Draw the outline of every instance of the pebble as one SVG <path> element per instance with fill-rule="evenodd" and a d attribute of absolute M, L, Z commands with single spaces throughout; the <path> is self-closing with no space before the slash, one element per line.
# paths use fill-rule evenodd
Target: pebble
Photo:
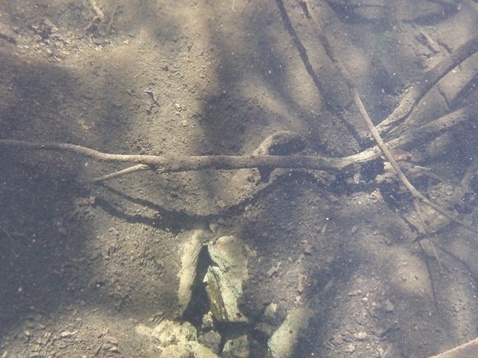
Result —
<path fill-rule="evenodd" d="M 366 339 L 368 336 L 368 334 L 366 332 L 363 331 L 356 333 L 354 336 L 356 339 L 361 341 Z"/>

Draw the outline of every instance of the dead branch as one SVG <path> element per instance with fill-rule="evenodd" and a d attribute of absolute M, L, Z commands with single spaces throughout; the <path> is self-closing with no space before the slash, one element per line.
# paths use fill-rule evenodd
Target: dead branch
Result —
<path fill-rule="evenodd" d="M 330 158 L 318 156 L 306 156 L 302 155 L 286 156 L 261 155 L 241 156 L 163 156 L 114 154 L 106 153 L 82 146 L 64 143 L 39 143 L 16 140 L 0 140 L 0 146 L 15 147 L 22 149 L 35 150 L 65 151 L 91 158 L 98 161 L 132 163 L 137 165 L 118 172 L 112 173 L 96 179 L 94 181 L 102 181 L 141 170 L 154 169 L 160 172 L 178 172 L 204 170 L 234 170 L 246 168 L 268 167 L 275 168 L 329 170 L 342 170 L 352 165 L 364 163 L 378 158 L 381 153 L 380 147 L 376 146 L 350 156 L 338 158 Z M 428 123 L 416 129 L 411 129 L 405 132 L 399 137 L 386 144 L 392 149 L 399 148 L 438 134 L 456 125 L 467 121 L 478 109 L 478 102 L 467 106 Z"/>
<path fill-rule="evenodd" d="M 456 125 L 464 122 L 474 117 L 478 110 L 478 103 L 473 103 L 427 123 L 417 128 L 411 128 L 404 132 L 399 137 L 388 142 L 387 145 L 392 148 L 397 148 L 416 142 L 422 142 L 424 140 L 440 134 Z"/>
<path fill-rule="evenodd" d="M 148 165 L 144 164 L 137 164 L 139 165 L 132 166 L 119 171 L 114 172 L 103 176 L 92 179 L 93 183 L 97 183 L 101 182 L 121 176 L 134 173 L 135 172 L 148 170 L 152 169 Z"/>
<path fill-rule="evenodd" d="M 234 170 L 246 168 L 272 167 L 275 168 L 289 168 L 293 169 L 304 168 L 319 170 L 330 169 L 341 169 L 354 163 L 353 158 L 328 158 L 317 156 L 307 156 L 297 155 L 285 156 L 263 155 L 237 156 L 216 155 L 204 156 L 169 156 L 113 154 L 98 151 L 82 146 L 65 143 L 40 143 L 15 140 L 0 140 L 0 145 L 11 147 L 18 147 L 24 149 L 59 151 L 67 151 L 100 161 L 113 162 L 118 162 L 142 164 L 146 165 L 160 173 L 171 172 L 179 172 L 205 170 Z"/>
<path fill-rule="evenodd" d="M 6 139 L 0 141 L 0 146 L 13 147 L 29 150 L 65 151 L 91 158 L 98 161 L 132 163 L 137 165 L 96 179 L 94 181 L 102 181 L 141 170 L 154 169 L 161 173 L 206 170 L 233 170 L 264 167 L 298 169 L 327 170 L 342 170 L 352 165 L 364 163 L 378 158 L 381 153 L 379 146 L 372 147 L 357 154 L 339 158 L 331 158 L 319 156 L 291 155 L 287 156 L 269 155 L 229 156 L 220 155 L 200 156 L 169 156 L 114 154 L 101 152 L 84 146 L 65 143 L 41 143 Z M 388 143 L 389 148 L 397 148 L 411 144 L 426 137 L 430 137 L 469 119 L 471 114 L 478 108 L 478 104 L 473 104 L 428 123 L 416 129 L 404 132 L 400 137 L 393 140 Z"/>
<path fill-rule="evenodd" d="M 433 68 L 425 73 L 422 79 L 405 94 L 400 103 L 388 117 L 377 126 L 378 133 L 388 132 L 391 128 L 392 125 L 408 116 L 415 106 L 432 87 L 442 78 L 454 68 L 478 51 L 478 36 L 475 36 L 466 42 L 451 54 L 440 62 Z"/>
<path fill-rule="evenodd" d="M 396 173 L 398 178 L 414 198 L 426 204 L 442 215 L 475 233 L 478 233 L 478 229 L 472 227 L 455 216 L 431 201 L 418 191 L 411 183 L 401 169 L 393 155 L 381 137 L 377 128 L 373 123 L 367 112 L 358 92 L 354 81 L 352 77 L 341 61 L 336 55 L 327 38 L 323 33 L 315 16 L 311 15 L 310 18 L 315 24 L 314 25 L 319 29 L 318 36 L 321 43 L 328 56 L 337 67 L 340 73 L 345 80 L 353 97 L 353 100 L 359 111 L 366 125 L 375 141 L 386 158 L 390 163 Z M 443 65 L 433 73 L 429 72 L 424 76 L 435 83 L 441 78 L 440 75 L 444 75 L 449 70 L 452 63 L 447 66 Z M 467 45 L 466 48 L 472 48 L 474 53 L 478 48 L 478 36 L 472 40 L 472 45 Z M 419 87 L 419 93 L 428 91 L 428 86 Z M 407 114 L 412 110 L 416 102 L 413 102 Z M 415 95 L 411 98 L 419 100 L 419 96 Z"/>
<path fill-rule="evenodd" d="M 178 172 L 204 170 L 234 170 L 246 168 L 268 167 L 277 168 L 325 170 L 329 169 L 341 170 L 355 164 L 360 164 L 378 158 L 381 152 L 379 147 L 375 146 L 354 155 L 338 158 L 331 158 L 316 156 L 305 156 L 301 155 L 287 156 L 258 155 L 252 156 L 225 156 L 221 155 L 205 156 L 163 156 L 114 154 L 106 153 L 82 146 L 64 143 L 39 143 L 16 140 L 0 140 L 0 146 L 13 147 L 32 150 L 66 151 L 100 161 L 132 163 L 136 164 L 134 171 L 130 168 L 95 179 L 95 181 L 102 181 L 140 170 L 155 169 L 160 172 Z M 478 109 L 478 102 L 467 106 L 426 124 L 416 129 L 411 129 L 405 132 L 399 137 L 386 144 L 391 148 L 399 148 L 438 134 L 456 125 L 467 121 Z"/>

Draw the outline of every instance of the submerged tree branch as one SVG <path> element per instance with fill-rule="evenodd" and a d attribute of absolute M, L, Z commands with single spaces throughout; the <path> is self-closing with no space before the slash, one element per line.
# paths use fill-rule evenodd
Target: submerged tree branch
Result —
<path fill-rule="evenodd" d="M 197 156 L 175 156 L 165 155 L 161 156 L 149 155 L 134 155 L 105 153 L 85 147 L 77 145 L 65 143 L 41 143 L 13 140 L 0 140 L 0 145 L 10 147 L 18 147 L 24 149 L 59 151 L 66 151 L 88 157 L 99 161 L 144 164 L 149 166 L 159 172 L 179 172 L 205 170 L 234 170 L 246 168 L 268 167 L 279 168 L 291 168 L 326 169 L 341 169 L 355 162 L 347 158 L 327 158 L 316 156 L 303 156 L 299 155 L 285 156 L 263 155 L 235 156 L 219 155 Z"/>
<path fill-rule="evenodd" d="M 379 147 L 375 146 L 356 154 L 339 158 L 331 158 L 319 156 L 293 155 L 266 155 L 232 156 L 219 155 L 201 156 L 169 156 L 114 154 L 102 152 L 83 146 L 65 143 L 40 143 L 17 140 L 0 140 L 0 146 L 32 150 L 65 151 L 91 158 L 95 160 L 109 162 L 119 162 L 135 164 L 135 166 L 100 178 L 95 181 L 106 180 L 118 176 L 141 170 L 154 169 L 159 172 L 179 172 L 205 170 L 232 170 L 263 167 L 298 169 L 329 170 L 342 170 L 352 165 L 364 163 L 380 157 L 381 151 Z M 469 119 L 478 109 L 478 103 L 474 103 L 426 124 L 416 129 L 412 129 L 405 132 L 399 137 L 387 143 L 389 148 L 399 148 L 436 135 L 452 127 Z"/>
<path fill-rule="evenodd" d="M 395 123 L 407 117 L 417 104 L 430 89 L 448 73 L 454 68 L 478 51 L 478 36 L 475 36 L 463 44 L 451 54 L 440 62 L 433 68 L 426 72 L 419 82 L 408 91 L 403 97 L 399 104 L 389 116 L 376 127 L 379 133 L 388 132 Z"/>
<path fill-rule="evenodd" d="M 398 178 L 414 198 L 422 202 L 432 208 L 443 216 L 475 233 L 478 233 L 478 229 L 472 227 L 430 200 L 414 187 L 408 179 L 400 167 L 390 149 L 383 140 L 377 127 L 373 123 L 367 112 L 359 94 L 353 78 L 335 53 L 327 38 L 322 32 L 318 22 L 314 16 L 310 16 L 311 19 L 319 30 L 318 35 L 320 41 L 328 56 L 337 67 L 340 73 L 346 82 L 353 97 L 353 100 L 358 110 L 368 129 L 381 151 L 393 168 Z M 409 98 L 414 101 L 410 105 L 406 104 L 402 113 L 408 115 L 420 98 L 445 74 L 463 60 L 463 56 L 470 55 L 478 50 L 478 36 L 461 47 L 460 56 L 454 56 L 454 61 L 445 61 L 437 66 L 432 70 L 426 73 L 424 77 L 427 81 L 433 82 L 430 88 L 426 82 L 423 86 L 419 86 L 417 91 Z M 441 126 L 432 127 L 428 126 L 428 130 L 441 128 Z M 395 122 L 404 116 L 395 118 Z"/>

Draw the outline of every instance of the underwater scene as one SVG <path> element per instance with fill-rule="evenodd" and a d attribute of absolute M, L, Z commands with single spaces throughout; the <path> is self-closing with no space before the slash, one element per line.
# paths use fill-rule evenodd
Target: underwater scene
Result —
<path fill-rule="evenodd" d="M 478 1 L 474 0 L 53 0 L 0 1 L 0 358 L 110 357 L 115 358 L 323 358 L 478 358 Z"/>

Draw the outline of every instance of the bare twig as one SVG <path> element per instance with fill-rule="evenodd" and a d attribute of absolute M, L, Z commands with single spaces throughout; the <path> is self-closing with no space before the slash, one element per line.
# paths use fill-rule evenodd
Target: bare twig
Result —
<path fill-rule="evenodd" d="M 267 155 L 232 156 L 221 155 L 199 156 L 169 156 L 113 154 L 101 152 L 93 149 L 77 145 L 65 143 L 39 143 L 15 140 L 0 140 L 0 146 L 17 147 L 24 149 L 59 151 L 66 151 L 85 156 L 99 161 L 144 164 L 161 173 L 166 172 L 179 172 L 205 170 L 235 170 L 245 168 L 257 168 L 261 167 L 284 168 L 303 168 L 320 170 L 329 169 L 342 169 L 355 163 L 355 157 L 335 158 L 329 158 L 317 156 L 293 155 L 289 156 Z M 372 157 L 371 153 L 366 156 Z"/>
<path fill-rule="evenodd" d="M 93 183 L 97 183 L 101 182 L 121 176 L 129 174 L 140 171 L 150 170 L 151 169 L 149 165 L 143 164 L 137 164 L 139 165 L 132 166 L 119 171 L 114 172 L 103 176 L 99 177 L 93 179 Z"/>

